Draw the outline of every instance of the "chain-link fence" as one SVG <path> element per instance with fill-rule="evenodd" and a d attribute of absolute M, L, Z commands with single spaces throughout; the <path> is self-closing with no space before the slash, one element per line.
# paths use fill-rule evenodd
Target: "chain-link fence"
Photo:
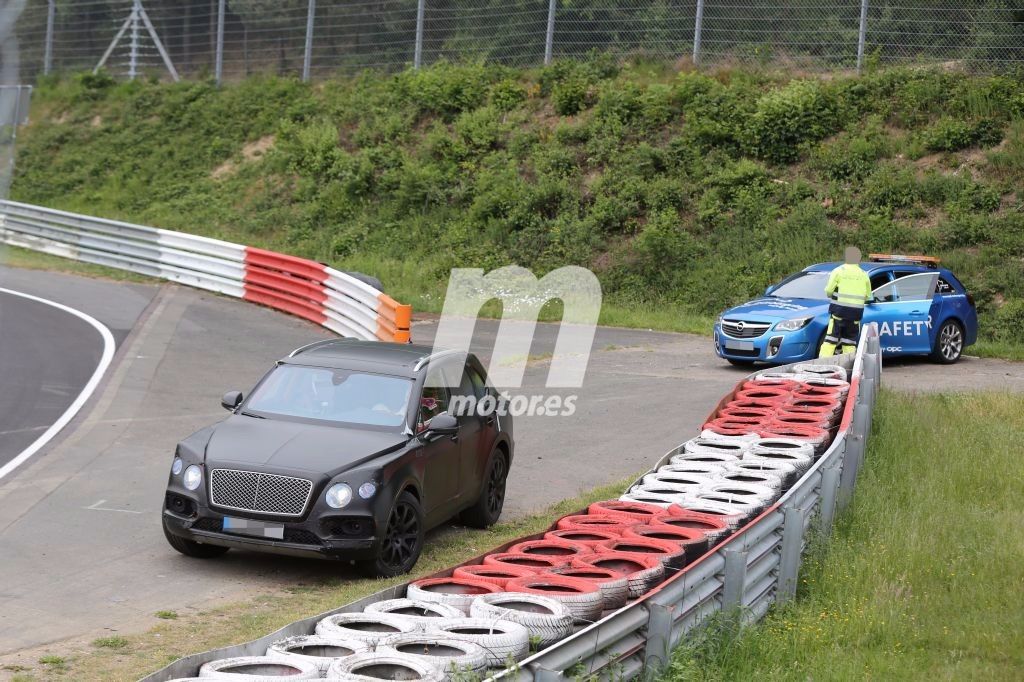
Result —
<path fill-rule="evenodd" d="M 390 71 L 443 60 L 485 60 L 518 66 L 538 65 L 557 58 L 584 56 L 597 49 L 626 57 L 697 61 L 703 64 L 779 64 L 808 69 L 854 69 L 866 63 L 921 62 L 956 62 L 970 67 L 1004 68 L 1024 61 L 1024 5 L 1002 0 L 468 0 L 56 0 L 9 0 L 0 14 L 4 79 L 10 83 L 11 59 L 20 60 L 20 79 L 26 83 L 42 73 L 93 69 L 107 56 L 103 67 L 122 77 L 150 73 L 165 77 L 175 71 L 185 77 L 217 76 L 232 79 L 260 72 L 314 76 L 369 68 Z"/>

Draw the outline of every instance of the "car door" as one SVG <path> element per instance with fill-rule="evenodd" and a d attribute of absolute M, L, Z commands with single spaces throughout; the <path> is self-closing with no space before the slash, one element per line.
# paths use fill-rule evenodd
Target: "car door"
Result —
<path fill-rule="evenodd" d="M 497 437 L 497 420 L 493 410 L 482 415 L 480 409 L 460 415 L 460 434 L 466 434 L 461 443 L 462 469 L 462 488 L 467 502 L 475 500 L 480 489 L 488 459 Z M 467 398 L 467 403 L 475 405 L 489 393 L 480 371 L 467 361 L 459 385 L 458 393 Z"/>
<path fill-rule="evenodd" d="M 931 348 L 931 329 L 933 318 L 934 293 L 938 276 L 938 272 L 926 272 L 906 275 L 884 285 L 873 291 L 874 301 L 868 306 L 872 315 L 865 314 L 865 321 L 877 321 L 880 329 L 880 344 L 885 354 L 909 354 L 928 353 Z"/>
<path fill-rule="evenodd" d="M 429 516 L 455 505 L 460 488 L 461 432 L 459 436 L 441 436 L 431 437 L 423 443 L 417 454 L 422 472 L 423 504 L 425 514 Z M 451 394 L 446 382 L 440 375 L 444 370 L 439 366 L 430 369 L 419 399 L 416 426 L 417 435 L 428 431 L 431 419 L 449 410 Z"/>

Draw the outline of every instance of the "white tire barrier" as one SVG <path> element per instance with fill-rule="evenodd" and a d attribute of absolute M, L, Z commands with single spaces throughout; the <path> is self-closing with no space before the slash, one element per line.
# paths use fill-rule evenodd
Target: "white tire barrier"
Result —
<path fill-rule="evenodd" d="M 428 626 L 430 622 L 437 618 L 446 618 L 461 617 L 466 615 L 456 607 L 443 603 L 404 598 L 399 598 L 372 603 L 364 609 L 364 613 L 377 613 L 390 614 L 413 619 L 422 619 L 421 626 Z"/>
<path fill-rule="evenodd" d="M 717 491 L 705 491 L 691 498 L 695 502 L 711 502 L 731 508 L 735 512 L 745 514 L 748 519 L 755 516 L 765 509 L 768 502 L 753 496 Z"/>
<path fill-rule="evenodd" d="M 683 454 L 721 454 L 739 457 L 748 449 L 747 440 L 725 440 L 718 438 L 708 438 L 698 437 L 690 440 L 683 444 Z"/>
<path fill-rule="evenodd" d="M 763 459 L 755 460 L 747 458 L 732 464 L 727 471 L 746 471 L 773 475 L 781 481 L 784 487 L 788 487 L 796 481 L 800 473 L 797 466 L 792 463 L 780 460 L 767 460 Z"/>
<path fill-rule="evenodd" d="M 712 462 L 689 460 L 682 460 L 677 463 L 671 463 L 663 465 L 658 469 L 658 473 L 676 473 L 709 476 L 715 473 L 726 470 L 728 465 L 720 462 Z"/>
<path fill-rule="evenodd" d="M 529 631 L 521 624 L 506 620 L 467 617 L 459 619 L 447 619 L 436 627 L 436 631 L 480 645 L 488 654 L 488 667 L 504 667 L 525 657 L 529 652 Z"/>
<path fill-rule="evenodd" d="M 599 619 L 603 608 L 604 598 L 598 585 L 588 581 L 568 578 L 554 573 L 547 573 L 513 580 L 506 585 L 507 592 L 520 592 L 528 594 L 540 594 L 563 604 L 572 614 L 577 623 L 590 623 Z"/>
<path fill-rule="evenodd" d="M 792 367 L 793 372 L 797 374 L 803 374 L 816 377 L 822 377 L 838 379 L 845 382 L 847 379 L 847 372 L 844 367 L 837 365 L 831 365 L 808 363 L 801 363 Z"/>
<path fill-rule="evenodd" d="M 396 636 L 388 640 L 378 649 L 378 653 L 390 653 L 417 658 L 426 663 L 441 667 L 446 673 L 471 675 L 478 674 L 486 670 L 488 662 L 487 652 L 477 644 L 464 639 L 448 636 L 443 636 L 430 632 L 424 632 Z"/>
<path fill-rule="evenodd" d="M 530 638 L 538 642 L 541 649 L 572 634 L 574 617 L 565 605 L 548 597 L 533 594 L 504 592 L 479 596 L 471 605 L 471 618 L 488 620 L 502 620 L 517 623 L 527 629 Z"/>
<path fill-rule="evenodd" d="M 395 635 L 414 632 L 421 629 L 420 620 L 389 614 L 361 613 L 342 613 L 329 616 L 320 621 L 315 628 L 315 634 L 331 637 L 360 640 L 371 644 L 375 644 Z"/>
<path fill-rule="evenodd" d="M 321 673 L 317 666 L 308 662 L 297 660 L 284 661 L 266 656 L 248 656 L 215 660 L 204 664 L 199 670 L 199 679 L 230 680 L 234 682 L 277 682 L 283 677 L 294 680 L 303 680 L 320 679 Z"/>
<path fill-rule="evenodd" d="M 763 460 L 787 462 L 797 467 L 801 472 L 807 468 L 813 463 L 816 451 L 814 444 L 801 440 L 785 438 L 766 438 L 754 443 L 743 459 L 756 461 Z"/>
<path fill-rule="evenodd" d="M 720 434 L 712 430 L 706 429 L 701 432 L 699 438 L 703 440 L 707 440 L 723 442 L 742 443 L 749 443 L 760 438 L 757 434 L 752 432 L 740 435 L 732 435 Z"/>
<path fill-rule="evenodd" d="M 441 667 L 430 662 L 425 662 L 422 657 L 402 655 L 392 652 L 368 652 L 355 655 L 335 662 L 328 670 L 326 678 L 338 682 L 377 682 L 381 680 L 415 680 L 419 682 L 445 682 L 448 678 Z"/>
<path fill-rule="evenodd" d="M 368 643 L 361 640 L 315 635 L 307 635 L 288 638 L 274 643 L 268 648 L 266 653 L 267 657 L 285 661 L 302 661 L 316 666 L 322 678 L 333 661 L 369 650 Z"/>
<path fill-rule="evenodd" d="M 639 487 L 617 498 L 621 501 L 655 505 L 666 509 L 673 504 L 679 504 L 685 500 L 685 495 L 676 493 L 666 494 L 644 490 Z"/>
<path fill-rule="evenodd" d="M 422 580 L 409 584 L 406 596 L 410 599 L 421 601 L 441 603 L 455 608 L 460 611 L 462 616 L 468 615 L 472 601 L 482 594 L 493 593 L 502 591 L 499 587 L 481 580 L 469 580 L 440 578 Z M 538 559 L 552 559 L 556 557 L 539 556 Z"/>
<path fill-rule="evenodd" d="M 664 486 L 685 491 L 691 490 L 695 487 L 710 484 L 715 477 L 704 474 L 697 474 L 667 471 L 660 470 L 654 473 L 645 475 L 641 480 L 641 484 L 645 487 L 656 486 Z"/>
<path fill-rule="evenodd" d="M 714 465 L 718 465 L 723 468 L 728 464 L 734 462 L 739 461 L 741 455 L 721 453 L 684 453 L 673 455 L 670 459 L 670 464 L 677 466 L 681 466 L 691 462 L 705 463 Z"/>
<path fill-rule="evenodd" d="M 779 494 L 785 486 L 788 478 L 787 474 L 776 469 L 766 468 L 758 468 L 761 463 L 745 462 L 749 466 L 744 467 L 744 460 L 734 464 L 720 476 L 722 480 L 743 483 L 753 483 L 768 486 Z M 791 466 L 790 471 L 796 471 Z"/>
<path fill-rule="evenodd" d="M 724 480 L 707 486 L 700 493 L 724 493 L 758 501 L 764 505 L 769 504 L 779 497 L 779 490 L 765 485 Z"/>

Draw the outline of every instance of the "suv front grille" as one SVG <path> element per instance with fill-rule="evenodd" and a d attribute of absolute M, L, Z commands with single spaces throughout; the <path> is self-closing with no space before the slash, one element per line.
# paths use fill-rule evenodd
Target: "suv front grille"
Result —
<path fill-rule="evenodd" d="M 265 514 L 287 516 L 301 516 L 308 502 L 313 486 L 312 481 L 293 477 L 240 470 L 214 469 L 211 474 L 210 487 L 211 503 L 217 507 Z"/>
<path fill-rule="evenodd" d="M 770 327 L 770 323 L 764 323 L 735 320 L 726 320 L 722 319 L 721 325 L 723 332 L 727 335 L 733 338 L 755 338 L 764 334 Z"/>

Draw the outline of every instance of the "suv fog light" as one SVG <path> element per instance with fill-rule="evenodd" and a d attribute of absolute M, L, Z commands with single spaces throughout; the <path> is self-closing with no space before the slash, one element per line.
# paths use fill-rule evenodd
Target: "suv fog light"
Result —
<path fill-rule="evenodd" d="M 202 479 L 202 469 L 197 465 L 190 465 L 185 471 L 183 479 L 183 484 L 185 488 L 191 491 L 195 490 L 200 486 Z"/>
<path fill-rule="evenodd" d="M 359 487 L 358 492 L 360 497 L 364 499 L 370 499 L 374 495 L 376 491 L 376 485 L 372 482 L 366 482 Z"/>
<path fill-rule="evenodd" d="M 183 467 L 183 460 L 179 457 L 175 457 L 172 463 L 172 468 L 171 470 L 173 475 L 177 475 L 181 474 Z"/>
<path fill-rule="evenodd" d="M 767 357 L 772 358 L 780 352 L 781 345 L 783 341 L 783 336 L 777 336 L 771 338 L 768 345 L 767 353 Z"/>
<path fill-rule="evenodd" d="M 325 497 L 326 503 L 331 507 L 337 509 L 343 508 L 349 504 L 352 498 L 352 490 L 350 486 L 344 483 L 333 484 L 326 492 Z"/>

